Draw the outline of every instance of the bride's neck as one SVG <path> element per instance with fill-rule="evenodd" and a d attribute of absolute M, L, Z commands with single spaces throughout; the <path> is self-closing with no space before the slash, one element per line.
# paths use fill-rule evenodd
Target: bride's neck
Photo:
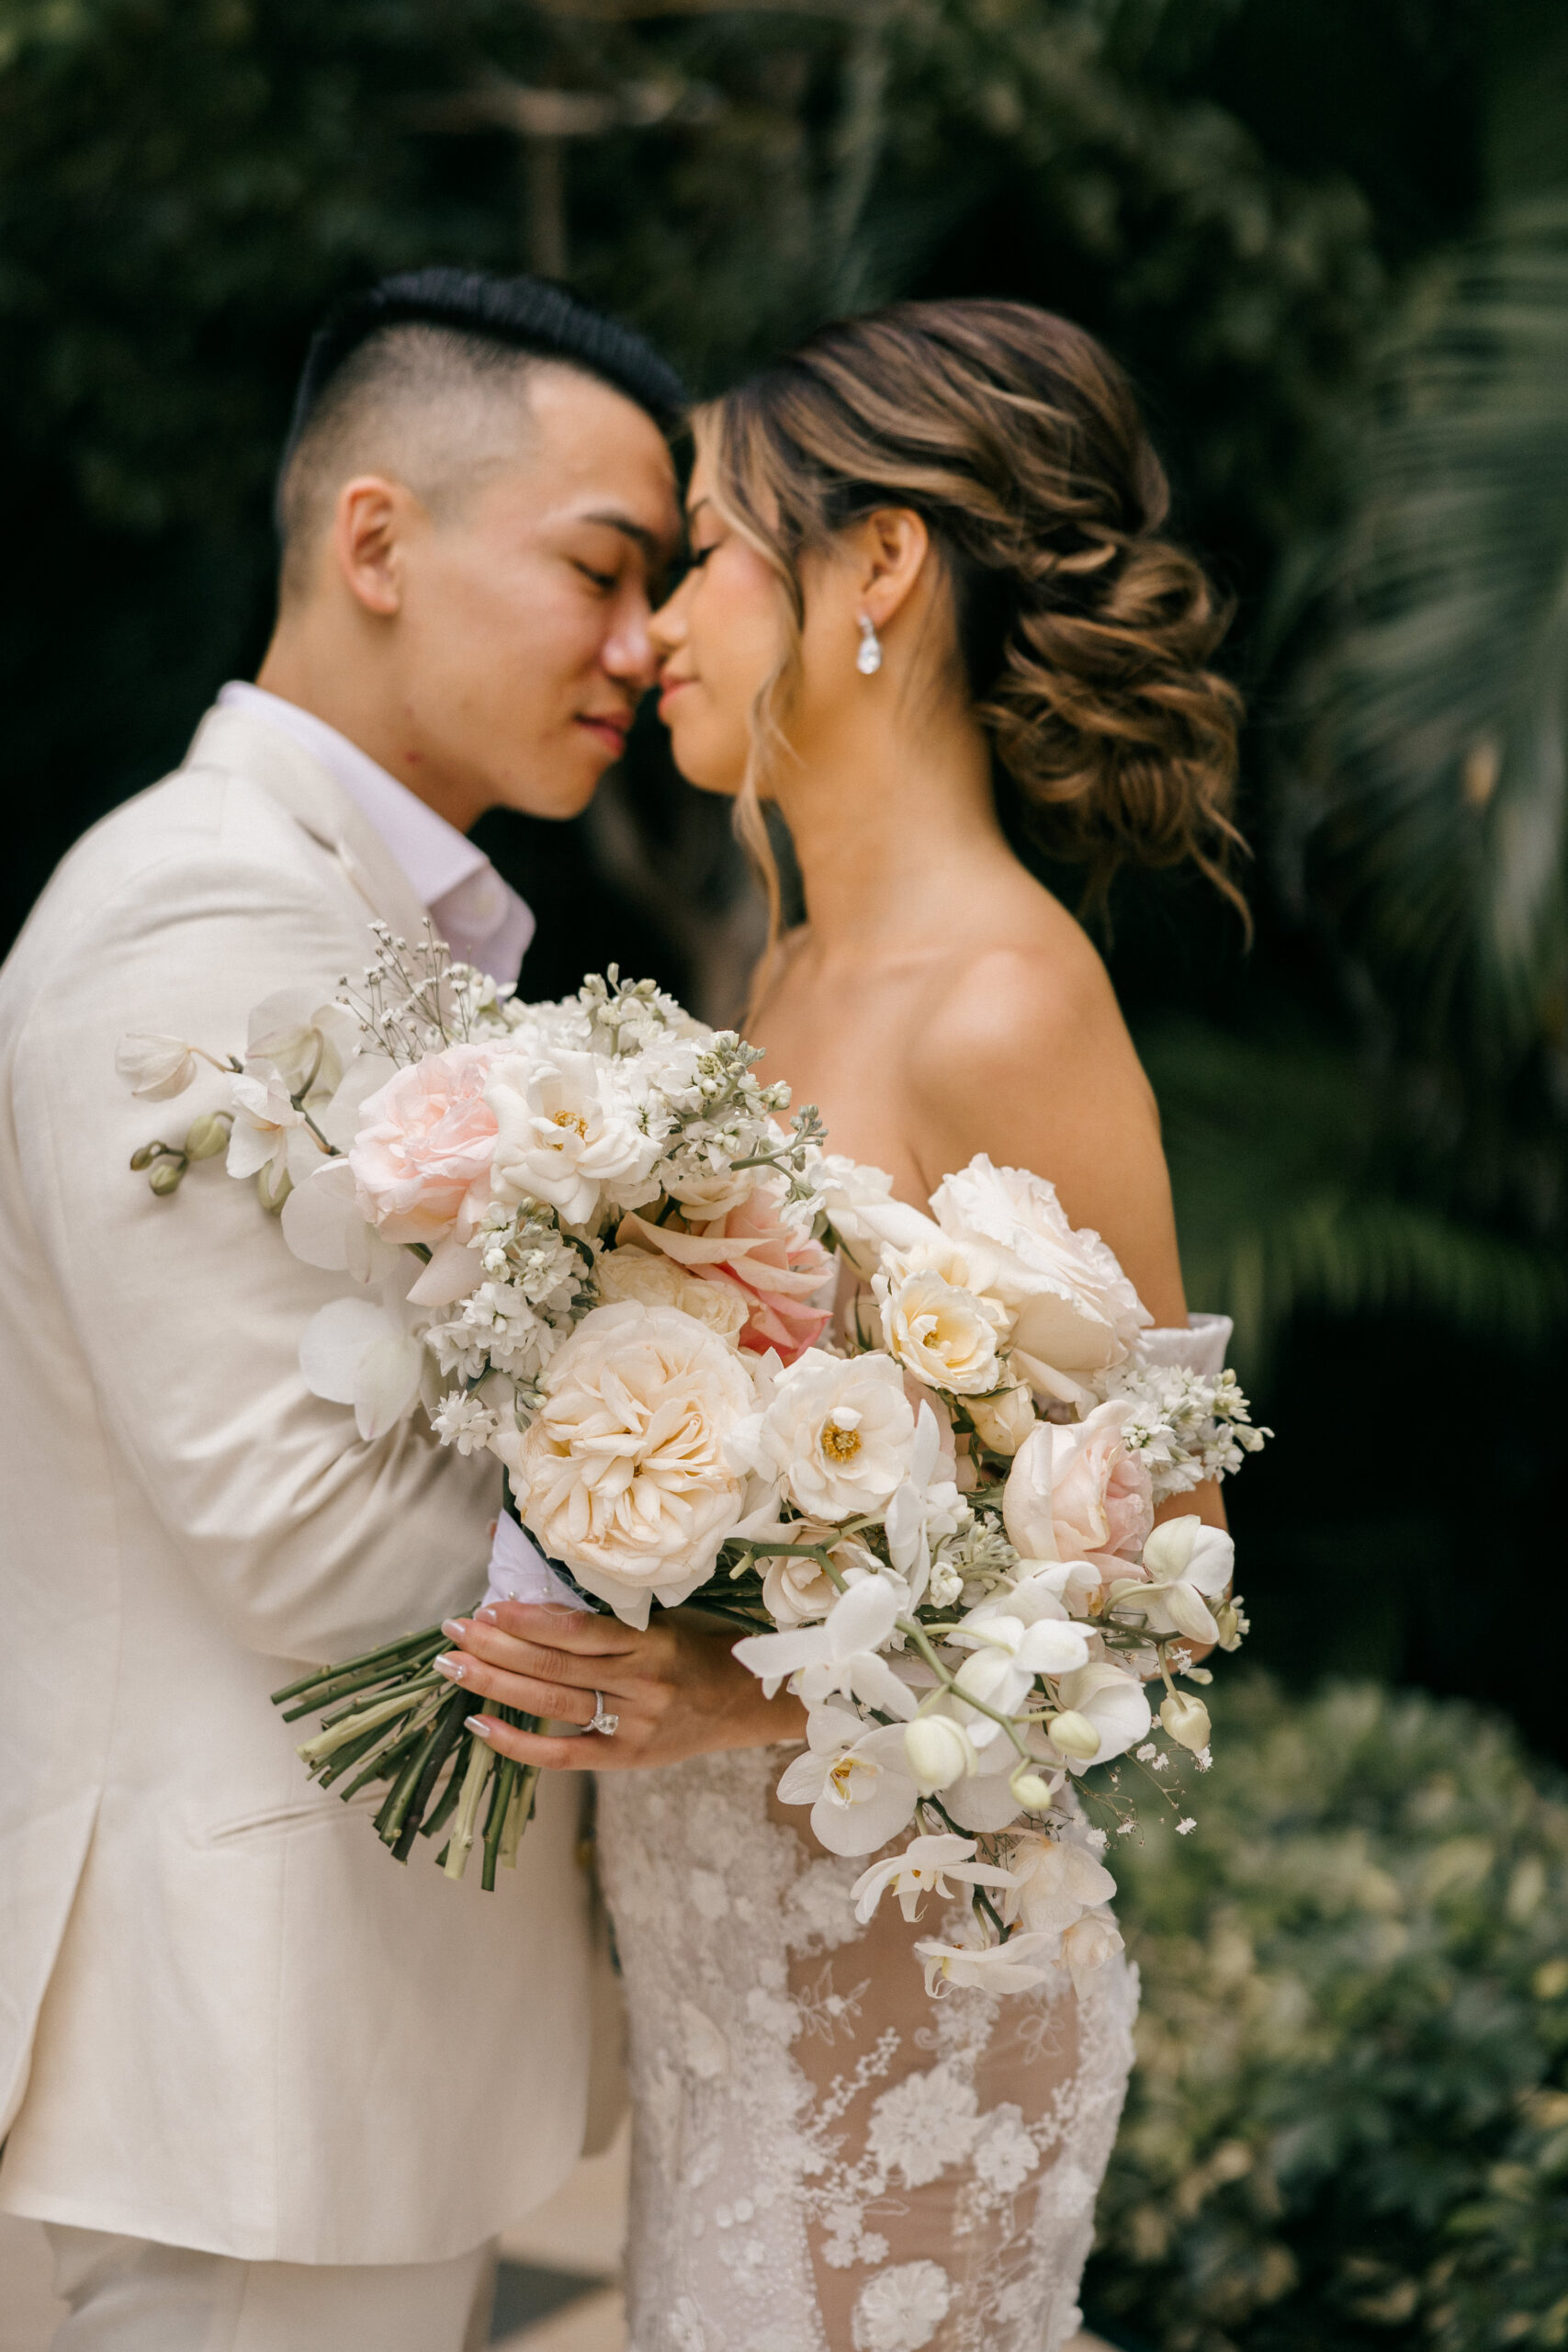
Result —
<path fill-rule="evenodd" d="M 886 943 L 907 947 L 928 909 L 946 896 L 957 873 L 1010 854 L 995 811 L 988 743 L 966 708 L 925 713 L 922 723 L 902 724 L 872 700 L 850 725 L 835 728 L 832 745 L 804 749 L 798 763 L 784 762 L 777 796 L 800 869 L 812 945 L 826 956 L 849 948 L 859 959 Z"/>

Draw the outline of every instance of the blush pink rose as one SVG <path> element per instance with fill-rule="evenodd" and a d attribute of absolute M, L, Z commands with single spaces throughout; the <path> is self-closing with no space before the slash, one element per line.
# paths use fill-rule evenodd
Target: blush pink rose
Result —
<path fill-rule="evenodd" d="M 461 1043 L 403 1069 L 366 1101 L 350 1159 L 360 1212 L 389 1241 L 437 1246 L 451 1236 L 467 1204 L 476 1211 L 488 1197 L 498 1123 L 483 1094 L 494 1057 L 491 1048 Z"/>
<path fill-rule="evenodd" d="M 1126 1451 L 1122 1430 L 1130 1408 L 1116 1398 L 1095 1408 L 1081 1423 L 1040 1423 L 1018 1451 L 1004 1492 L 1004 1520 L 1010 1539 L 1026 1557 L 1092 1562 L 1109 1577 L 1141 1573 L 1136 1565 L 1153 1524 L 1151 1481 L 1147 1469 Z"/>
<path fill-rule="evenodd" d="M 776 1195 L 760 1186 L 745 1203 L 694 1233 L 656 1226 L 635 1215 L 622 1221 L 619 1240 L 661 1250 L 698 1278 L 734 1289 L 747 1305 L 748 1314 L 738 1342 L 742 1347 L 761 1353 L 773 1348 L 787 1365 L 818 1340 L 831 1317 L 831 1301 L 817 1304 L 837 1271 L 831 1255 L 817 1242 L 802 1238 L 780 1217 Z"/>

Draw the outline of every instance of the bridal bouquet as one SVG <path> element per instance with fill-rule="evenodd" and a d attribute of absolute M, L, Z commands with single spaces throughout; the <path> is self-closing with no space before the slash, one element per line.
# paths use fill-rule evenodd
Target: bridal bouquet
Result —
<path fill-rule="evenodd" d="M 755 1048 L 695 1023 L 652 984 L 592 978 L 563 1002 L 525 1005 L 429 942 L 413 950 L 382 932 L 361 993 L 321 1007 L 285 994 L 253 1014 L 245 1058 L 229 1057 L 231 1107 L 134 1155 L 157 1193 L 173 1194 L 192 1161 L 225 1150 L 231 1174 L 253 1179 L 294 1252 L 350 1283 L 301 1333 L 300 1369 L 313 1393 L 351 1408 L 367 1440 L 421 1410 L 440 1442 L 501 1458 L 516 1514 L 499 1527 L 491 1593 L 567 1598 L 644 1626 L 651 1606 L 695 1605 L 742 1631 L 735 1655 L 771 1688 L 788 1682 L 808 1707 L 808 1743 L 779 1784 L 833 1854 L 869 1857 L 912 1827 L 905 1850 L 869 1868 L 853 1890 L 863 1917 L 890 1891 L 912 1918 L 927 1892 L 970 1891 L 975 1939 L 918 1944 L 930 1981 L 1021 1986 L 1115 1949 L 1101 1831 L 1086 1832 L 1075 1792 L 1087 1767 L 1134 1754 L 1168 1795 L 1147 1690 L 1161 1685 L 1160 1729 L 1205 1766 L 1209 1730 L 1197 1652 L 1242 1638 L 1230 1538 L 1187 1515 L 1153 1526 L 1156 1504 L 1234 1470 L 1262 1441 L 1232 1374 L 1162 1363 L 1145 1309 L 1099 1237 L 1069 1227 L 1049 1182 L 979 1158 L 942 1183 L 923 1213 L 894 1200 L 886 1176 L 829 1152 L 813 1110 L 783 1125 L 788 1090 L 758 1083 Z M 399 1859 L 444 1828 L 449 1875 L 482 1844 L 484 1884 L 516 1854 L 537 1776 L 463 1733 L 479 1702 L 434 1670 L 446 1638 L 434 1627 L 290 1685 L 277 1703 L 324 1718 L 299 1753 L 323 1785 L 386 1786 L 376 1827 Z M 175 1038 L 127 1038 L 119 1067 L 138 1092 L 160 1100 L 189 1083 L 198 1049 Z M 1116 1773 L 1108 1800 L 1121 1827 L 1133 1826 Z"/>

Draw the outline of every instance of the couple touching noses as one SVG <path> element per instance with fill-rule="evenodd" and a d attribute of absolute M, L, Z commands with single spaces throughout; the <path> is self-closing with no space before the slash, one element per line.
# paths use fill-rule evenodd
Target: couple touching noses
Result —
<path fill-rule="evenodd" d="M 113 1074 L 125 1032 L 242 1035 L 250 1009 L 275 989 L 315 985 L 323 1000 L 367 960 L 366 924 L 413 936 L 428 914 L 456 956 L 513 979 L 533 918 L 466 835 L 495 806 L 568 817 L 619 754 L 639 700 L 657 683 L 678 765 L 696 786 L 728 795 L 769 888 L 773 924 L 747 1029 L 836 1148 L 889 1170 L 896 1195 L 915 1204 L 977 1152 L 1053 1179 L 1073 1223 L 1103 1234 L 1167 1335 L 1185 1339 L 1185 1304 L 1156 1116 L 1102 965 L 1009 844 L 1010 815 L 1040 811 L 1101 877 L 1123 858 L 1191 858 L 1221 879 L 1235 752 L 1235 709 L 1207 665 L 1221 623 L 1199 569 L 1163 537 L 1164 481 L 1115 365 L 1077 330 L 1001 303 L 918 306 L 829 329 L 716 405 L 700 412 L 683 522 L 669 439 L 684 412 L 672 371 L 640 339 L 557 288 L 433 269 L 388 281 L 334 313 L 311 346 L 278 500 L 283 547 L 276 632 L 254 685 L 235 683 L 204 718 L 181 769 L 107 819 L 62 864 L 0 977 L 0 1406 L 9 1640 L 0 1663 L 0 2208 L 48 2224 L 65 2301 L 60 2352 L 455 2352 L 482 2339 L 489 2242 L 563 2176 L 583 2132 L 590 2040 L 591 1892 L 577 1860 L 581 1785 L 599 1770 L 607 1885 L 626 1962 L 638 2103 L 632 2339 L 639 2352 L 1054 2352 L 1069 2334 L 1128 2058 L 1132 1983 L 1118 1961 L 1098 1985 L 993 2035 L 985 1996 L 937 2013 L 906 1955 L 835 1928 L 863 1981 L 826 1993 L 834 1948 L 823 1921 L 850 1908 L 770 1790 L 804 1709 L 763 1695 L 726 1635 L 667 1616 L 638 1635 L 615 1621 L 502 1604 L 453 1619 L 446 1669 L 484 1698 L 585 1726 L 599 1703 L 619 1718 L 615 1737 L 531 1735 L 476 1719 L 504 1753 L 548 1767 L 516 1872 L 494 1893 L 397 1869 L 355 1805 L 303 1786 L 290 1732 L 267 1702 L 301 1665 L 348 1656 L 465 1602 L 482 1579 L 501 1474 L 492 1457 L 441 1449 L 411 1423 L 361 1442 L 303 1387 L 298 1333 L 335 1284 L 278 1249 L 236 1184 L 190 1185 L 177 1220 L 125 1179 L 142 1114 Z M 798 854 L 810 920 L 781 937 L 762 801 L 782 808 Z"/>

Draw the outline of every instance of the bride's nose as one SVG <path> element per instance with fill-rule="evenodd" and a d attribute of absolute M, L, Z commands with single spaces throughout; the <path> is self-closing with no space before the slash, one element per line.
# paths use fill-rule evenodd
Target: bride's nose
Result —
<path fill-rule="evenodd" d="M 687 631 L 683 607 L 683 581 L 651 615 L 648 626 L 648 631 L 656 657 L 662 662 L 686 639 Z"/>

